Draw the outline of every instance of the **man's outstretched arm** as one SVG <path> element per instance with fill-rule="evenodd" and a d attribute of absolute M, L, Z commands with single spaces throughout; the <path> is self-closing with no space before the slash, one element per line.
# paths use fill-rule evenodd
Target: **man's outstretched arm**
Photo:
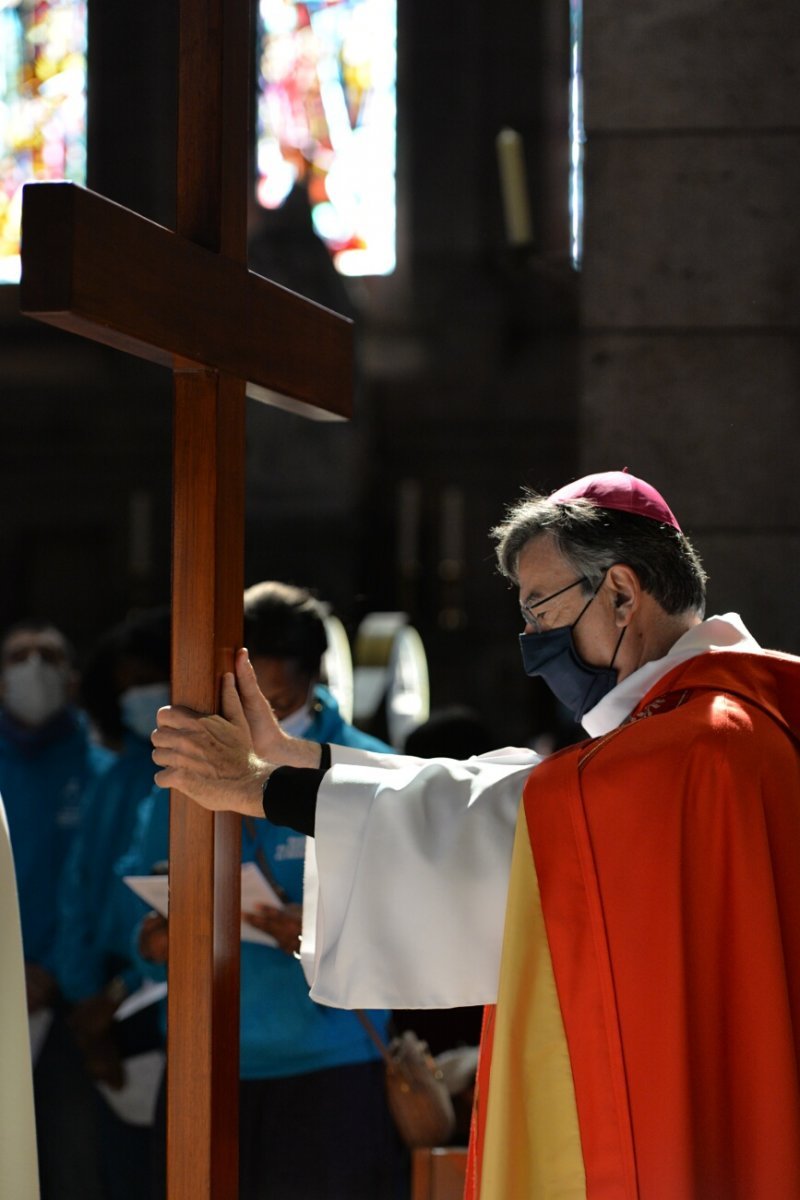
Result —
<path fill-rule="evenodd" d="M 222 714 L 203 715 L 179 706 L 169 706 L 158 711 L 158 729 L 153 734 L 153 760 L 161 769 L 154 778 L 158 786 L 176 789 L 211 811 L 231 810 L 253 817 L 263 817 L 263 789 L 272 772 L 279 766 L 319 768 L 322 748 L 317 744 L 290 737 L 281 730 L 269 704 L 260 691 L 246 649 L 236 654 L 235 674 L 225 673 L 222 683 Z"/>

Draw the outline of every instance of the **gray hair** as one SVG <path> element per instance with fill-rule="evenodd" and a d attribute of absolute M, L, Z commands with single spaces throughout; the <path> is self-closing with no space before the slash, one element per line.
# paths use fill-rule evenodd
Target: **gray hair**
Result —
<path fill-rule="evenodd" d="M 598 589 L 607 570 L 616 563 L 625 564 L 635 571 L 643 588 L 671 615 L 689 612 L 704 613 L 706 573 L 695 550 L 686 536 L 673 527 L 639 515 L 603 508 L 584 498 L 554 503 L 548 496 L 526 490 L 524 498 L 508 508 L 505 521 L 490 531 L 497 542 L 496 551 L 499 571 L 516 584 L 519 555 L 528 542 L 544 533 L 550 536 L 563 556 L 584 579 L 583 590 L 588 596 Z"/>

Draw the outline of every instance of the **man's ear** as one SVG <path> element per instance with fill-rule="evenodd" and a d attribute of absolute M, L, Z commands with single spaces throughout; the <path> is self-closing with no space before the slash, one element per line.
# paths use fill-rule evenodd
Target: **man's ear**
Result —
<path fill-rule="evenodd" d="M 625 564 L 615 564 L 607 571 L 606 584 L 610 588 L 616 624 L 621 628 L 627 626 L 641 605 L 642 597 L 642 588 L 637 574 L 631 567 Z"/>

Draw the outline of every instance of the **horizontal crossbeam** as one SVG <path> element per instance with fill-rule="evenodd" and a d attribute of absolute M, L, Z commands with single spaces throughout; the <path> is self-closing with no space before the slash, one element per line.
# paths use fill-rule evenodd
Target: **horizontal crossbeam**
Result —
<path fill-rule="evenodd" d="M 107 199 L 68 182 L 26 184 L 23 193 L 21 309 L 26 315 L 172 368 L 178 359 L 188 360 L 246 380 L 248 396 L 320 419 L 347 418 L 352 409 L 352 322 L 248 270 L 246 266 L 201 247 Z"/>

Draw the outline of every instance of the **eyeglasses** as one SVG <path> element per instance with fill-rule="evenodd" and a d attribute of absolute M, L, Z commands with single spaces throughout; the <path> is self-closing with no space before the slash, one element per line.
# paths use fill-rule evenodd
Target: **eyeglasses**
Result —
<path fill-rule="evenodd" d="M 532 628 L 533 633 L 539 633 L 544 632 L 540 623 L 541 618 L 545 616 L 545 612 L 541 606 L 548 603 L 567 591 L 586 582 L 588 577 L 582 576 L 555 592 L 535 602 L 529 601 L 520 604 L 520 610 L 523 621 Z"/>

